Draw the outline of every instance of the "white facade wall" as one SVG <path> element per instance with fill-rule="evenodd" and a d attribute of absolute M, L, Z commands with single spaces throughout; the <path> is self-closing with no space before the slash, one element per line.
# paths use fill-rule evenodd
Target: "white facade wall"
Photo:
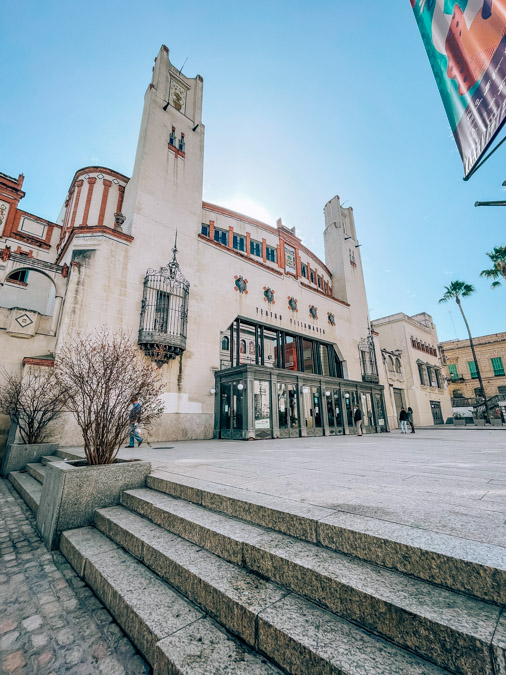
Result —
<path fill-rule="evenodd" d="M 378 334 L 380 347 L 390 353 L 399 350 L 402 367 L 402 376 L 388 371 L 383 364 L 382 371 L 382 383 L 385 383 L 385 400 L 387 405 L 390 427 L 396 429 L 399 425 L 392 389 L 403 389 L 406 408 L 412 406 L 415 426 L 430 426 L 434 424 L 430 401 L 440 402 L 443 421 L 452 416 L 451 402 L 440 357 L 414 348 L 411 341 L 412 336 L 437 349 L 438 341 L 437 332 L 430 316 L 424 313 L 411 317 L 400 313 L 372 321 L 373 327 Z M 418 360 L 440 369 L 442 388 L 421 384 L 418 367 Z"/>

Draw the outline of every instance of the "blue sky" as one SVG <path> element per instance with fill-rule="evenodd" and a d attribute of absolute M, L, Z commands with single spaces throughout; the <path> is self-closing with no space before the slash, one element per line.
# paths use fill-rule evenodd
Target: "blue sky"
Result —
<path fill-rule="evenodd" d="M 456 305 L 437 305 L 446 285 L 456 278 L 474 284 L 478 292 L 463 303 L 474 335 L 505 331 L 506 285 L 493 292 L 479 273 L 489 262 L 485 252 L 505 243 L 506 208 L 473 208 L 474 201 L 506 199 L 502 182 L 506 179 L 504 146 L 467 182 L 462 181 L 463 169 L 408 0 L 316 1 L 195 2 L 91 0 L 87 3 L 24 0 L 3 4 L 0 73 L 2 104 L 0 108 L 0 171 L 14 176 L 24 172 L 26 196 L 20 207 L 49 219 L 56 219 L 75 170 L 90 164 L 102 164 L 131 176 L 145 91 L 160 44 L 169 46 L 171 60 L 188 76 L 204 76 L 204 122 L 206 126 L 204 200 L 236 207 L 250 203 L 249 215 L 267 218 L 272 225 L 279 216 L 319 255 L 323 255 L 323 205 L 337 193 L 345 205 L 354 207 L 372 319 L 401 311 L 411 315 L 425 310 L 435 318 L 440 339 L 465 338 L 465 328 Z"/>

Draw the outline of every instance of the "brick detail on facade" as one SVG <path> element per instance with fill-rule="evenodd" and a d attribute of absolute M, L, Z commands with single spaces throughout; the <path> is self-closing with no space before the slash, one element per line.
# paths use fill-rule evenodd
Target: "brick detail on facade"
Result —
<path fill-rule="evenodd" d="M 98 222 L 97 224 L 100 226 L 104 224 L 104 220 L 109 190 L 112 185 L 112 181 L 105 179 L 103 181 L 103 190 L 100 208 Z"/>

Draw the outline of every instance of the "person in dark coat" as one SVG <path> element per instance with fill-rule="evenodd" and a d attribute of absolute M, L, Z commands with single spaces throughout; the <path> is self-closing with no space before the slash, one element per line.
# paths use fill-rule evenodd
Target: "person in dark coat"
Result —
<path fill-rule="evenodd" d="M 354 412 L 354 419 L 355 425 L 357 429 L 357 433 L 358 437 L 363 435 L 362 430 L 363 419 L 361 409 L 357 406 L 359 405 L 355 405 Z"/>
<path fill-rule="evenodd" d="M 408 422 L 411 428 L 411 433 L 415 433 L 414 423 L 413 418 L 413 411 L 411 407 L 408 407 L 407 411 L 408 415 Z"/>
<path fill-rule="evenodd" d="M 135 444 L 134 441 L 137 440 L 138 442 L 138 447 L 140 447 L 144 439 L 139 435 L 138 431 L 138 427 L 141 420 L 141 414 L 142 408 L 137 396 L 135 396 L 131 399 L 132 407 L 129 413 L 130 430 L 130 434 L 129 445 L 124 446 L 133 448 Z"/>
<path fill-rule="evenodd" d="M 407 425 L 409 417 L 408 416 L 408 412 L 406 411 L 404 407 L 402 407 L 399 415 L 399 419 L 401 428 L 401 433 L 407 433 Z"/>

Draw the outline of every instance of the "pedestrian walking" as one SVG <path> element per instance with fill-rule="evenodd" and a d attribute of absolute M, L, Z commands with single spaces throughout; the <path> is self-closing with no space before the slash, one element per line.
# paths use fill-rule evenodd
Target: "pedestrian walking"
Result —
<path fill-rule="evenodd" d="M 413 418 L 413 411 L 411 407 L 408 407 L 407 411 L 408 415 L 408 422 L 411 428 L 411 433 L 415 433 L 414 423 Z"/>
<path fill-rule="evenodd" d="M 141 420 L 141 416 L 142 408 L 137 396 L 136 396 L 131 399 L 132 407 L 129 413 L 130 430 L 130 434 L 129 445 L 124 447 L 128 447 L 133 448 L 135 444 L 135 440 L 139 441 L 138 442 L 138 447 L 140 447 L 144 439 L 139 435 L 138 430 L 139 425 Z"/>
<path fill-rule="evenodd" d="M 355 405 L 354 412 L 354 420 L 357 430 L 358 437 L 363 435 L 362 430 L 363 419 L 361 410 L 358 405 Z"/>
<path fill-rule="evenodd" d="M 408 416 L 408 412 L 406 411 L 404 407 L 402 407 L 399 415 L 399 419 L 401 428 L 401 433 L 407 433 L 407 425 L 409 417 Z"/>

